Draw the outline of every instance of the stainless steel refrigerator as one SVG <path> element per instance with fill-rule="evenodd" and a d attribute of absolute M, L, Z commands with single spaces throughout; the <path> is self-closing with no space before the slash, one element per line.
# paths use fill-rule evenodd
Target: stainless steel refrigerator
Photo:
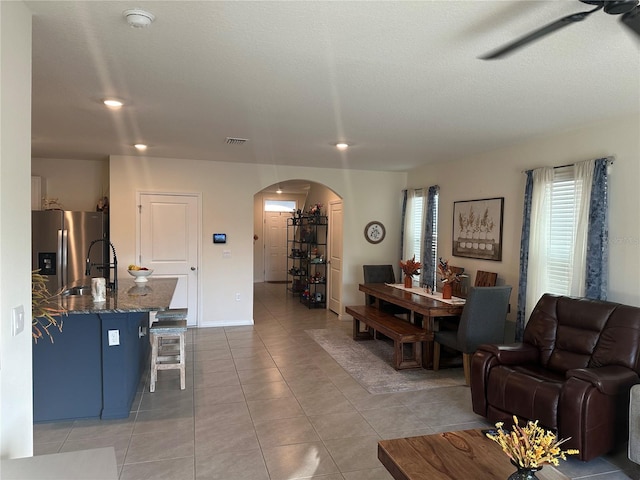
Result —
<path fill-rule="evenodd" d="M 87 254 L 92 241 L 99 239 L 108 239 L 108 217 L 102 212 L 83 212 L 51 210 L 47 211 L 32 211 L 32 268 L 48 278 L 48 286 L 51 293 L 66 286 L 77 285 L 82 281 L 91 282 L 85 275 Z M 100 242 L 91 249 L 91 256 L 90 260 L 92 264 L 105 264 L 108 258 L 105 254 L 107 242 Z M 110 269 L 106 268 L 102 272 L 102 276 L 108 278 Z"/>

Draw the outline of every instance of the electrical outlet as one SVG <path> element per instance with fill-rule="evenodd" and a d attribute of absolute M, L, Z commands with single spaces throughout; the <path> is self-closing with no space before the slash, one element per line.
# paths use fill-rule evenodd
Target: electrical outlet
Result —
<path fill-rule="evenodd" d="M 241 296 L 240 293 L 236 293 L 235 297 L 236 299 L 236 301 L 240 301 L 241 300 Z"/>
<path fill-rule="evenodd" d="M 15 336 L 22 332 L 24 329 L 24 308 L 22 304 L 12 309 L 12 335 Z"/>
<path fill-rule="evenodd" d="M 119 330 L 108 330 L 108 345 L 111 346 L 116 346 L 120 345 L 119 336 Z"/>

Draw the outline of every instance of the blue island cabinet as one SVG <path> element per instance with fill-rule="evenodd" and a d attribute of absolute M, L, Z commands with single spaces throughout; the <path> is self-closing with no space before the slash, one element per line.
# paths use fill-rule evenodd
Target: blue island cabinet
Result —
<path fill-rule="evenodd" d="M 145 370 L 149 351 L 148 322 L 148 313 L 131 312 L 127 313 L 116 313 L 100 314 L 102 339 L 102 409 L 101 418 L 105 419 L 122 418 L 128 417 L 142 374 Z M 109 345 L 109 334 L 117 330 L 119 338 L 119 345 Z"/>
<path fill-rule="evenodd" d="M 53 330 L 54 344 L 45 337 L 33 346 L 33 396 L 34 422 L 57 421 L 84 418 L 96 418 L 111 419 L 128 417 L 141 377 L 146 367 L 149 349 L 147 312 L 103 313 L 71 314 L 63 318 L 63 332 Z"/>

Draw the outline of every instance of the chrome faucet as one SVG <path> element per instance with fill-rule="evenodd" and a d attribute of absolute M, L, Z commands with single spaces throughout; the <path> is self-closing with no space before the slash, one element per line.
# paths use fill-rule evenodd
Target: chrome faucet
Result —
<path fill-rule="evenodd" d="M 91 242 L 88 251 L 86 261 L 86 266 L 85 275 L 90 277 L 91 273 L 92 266 L 101 266 L 104 274 L 104 270 L 107 270 L 107 276 L 109 275 L 109 271 L 112 267 L 114 271 L 113 282 L 109 282 L 109 287 L 114 295 L 117 294 L 118 283 L 117 280 L 117 257 L 114 245 L 110 241 L 106 239 L 96 239 Z M 108 244 L 110 248 L 113 255 L 113 262 L 103 263 L 92 263 L 90 260 L 90 256 L 91 250 L 94 244 L 99 242 L 104 242 Z"/>

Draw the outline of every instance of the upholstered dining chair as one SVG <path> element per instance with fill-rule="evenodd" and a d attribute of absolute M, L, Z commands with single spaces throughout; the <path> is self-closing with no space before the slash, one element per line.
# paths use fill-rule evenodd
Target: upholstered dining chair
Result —
<path fill-rule="evenodd" d="M 501 286 L 499 287 L 471 287 L 460 319 L 458 329 L 454 331 L 438 331 L 434 333 L 434 350 L 433 369 L 438 371 L 440 362 L 440 351 L 442 346 L 461 352 L 463 357 L 463 366 L 466 383 L 470 385 L 470 373 L 471 357 L 481 343 L 502 343 L 504 339 L 504 329 L 512 286 Z"/>
<path fill-rule="evenodd" d="M 394 284 L 396 283 L 394 270 L 391 264 L 383 264 L 381 265 L 363 265 L 364 283 L 385 283 Z M 399 306 L 388 303 L 385 303 L 380 306 L 387 313 L 408 315 L 410 312 L 406 309 Z M 366 304 L 371 305 L 375 302 L 375 298 L 369 295 L 366 295 Z"/>
<path fill-rule="evenodd" d="M 384 264 L 382 265 L 363 265 L 364 283 L 395 283 L 395 274 L 392 265 L 388 264 Z"/>

